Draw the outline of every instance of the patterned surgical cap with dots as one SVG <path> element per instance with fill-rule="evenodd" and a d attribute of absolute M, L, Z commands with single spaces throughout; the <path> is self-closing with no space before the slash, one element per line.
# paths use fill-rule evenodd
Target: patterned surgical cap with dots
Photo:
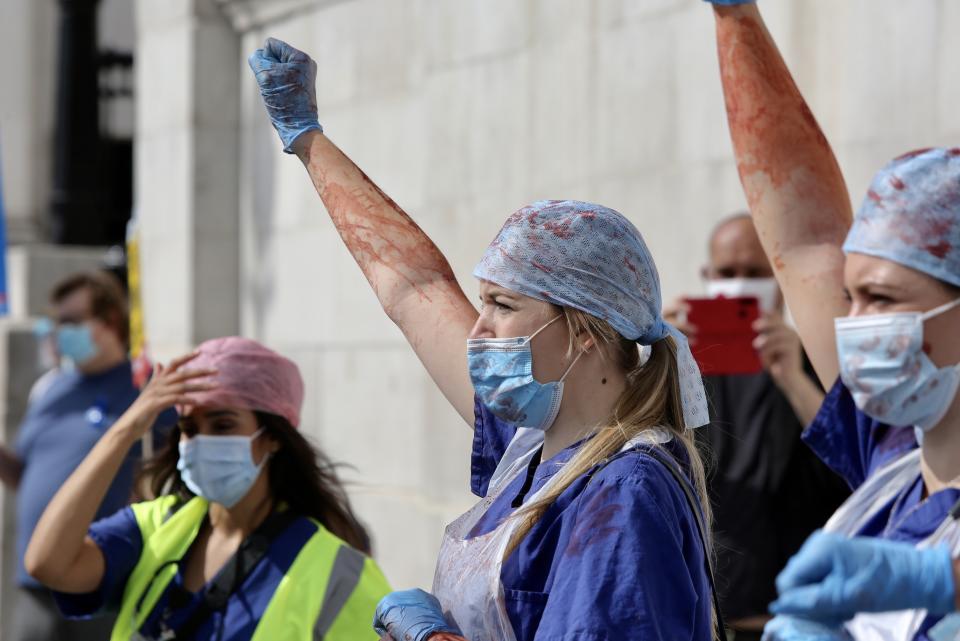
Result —
<path fill-rule="evenodd" d="M 844 246 L 846 253 L 860 253 L 890 260 L 914 269 L 956 286 L 960 286 L 960 148 L 923 150 L 904 155 L 891 162 L 876 175 L 865 200 L 857 214 Z"/>
<path fill-rule="evenodd" d="M 576 308 L 608 322 L 622 335 L 643 345 L 649 345 L 671 335 L 677 343 L 684 417 L 687 428 L 698 427 L 709 423 L 706 396 L 700 374 L 684 335 L 664 321 L 661 315 L 661 297 L 659 277 L 653 260 L 637 228 L 619 212 L 596 204 L 568 200 L 564 201 L 538 201 L 521 209 L 510 216 L 474 271 L 476 277 L 540 300 L 561 306 Z"/>

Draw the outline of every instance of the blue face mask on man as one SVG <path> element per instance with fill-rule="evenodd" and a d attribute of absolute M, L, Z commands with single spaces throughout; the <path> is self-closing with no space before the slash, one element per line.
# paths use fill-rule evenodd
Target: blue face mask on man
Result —
<path fill-rule="evenodd" d="M 960 305 L 960 299 L 924 313 L 916 312 L 895 313 L 835 319 L 837 346 L 842 380 L 852 394 L 856 404 L 865 414 L 886 424 L 905 427 L 914 426 L 926 432 L 938 424 L 950 407 L 960 386 L 960 364 L 938 368 L 923 351 L 923 323 Z"/>
<path fill-rule="evenodd" d="M 469 373 L 476 394 L 483 405 L 498 418 L 521 427 L 546 430 L 553 424 L 561 404 L 564 380 L 583 352 L 579 353 L 558 381 L 546 383 L 537 382 L 533 377 L 531 342 L 533 338 L 561 317 L 557 316 L 528 337 L 489 339 L 471 339 L 467 340 Z"/>
<path fill-rule="evenodd" d="M 179 443 L 179 458 L 177 466 L 183 481 L 194 494 L 229 508 L 239 502 L 249 491 L 267 462 L 269 455 L 265 456 L 259 465 L 254 463 L 252 455 L 252 442 L 265 430 L 261 429 L 251 436 L 219 436 L 197 435 Z"/>
<path fill-rule="evenodd" d="M 56 330 L 56 344 L 58 353 L 62 356 L 67 358 L 76 365 L 83 365 L 97 356 L 99 351 L 97 346 L 92 337 L 92 331 L 87 323 L 63 323 Z"/>

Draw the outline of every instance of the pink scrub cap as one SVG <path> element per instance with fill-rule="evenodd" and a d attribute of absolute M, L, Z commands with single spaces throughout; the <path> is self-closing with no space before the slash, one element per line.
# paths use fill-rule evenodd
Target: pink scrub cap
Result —
<path fill-rule="evenodd" d="M 240 337 L 225 337 L 206 341 L 197 348 L 199 355 L 184 367 L 192 369 L 214 369 L 218 372 L 213 379 L 219 384 L 218 388 L 210 391 L 193 394 L 197 406 L 232 407 L 278 415 L 286 419 L 294 428 L 299 426 L 301 409 L 304 397 L 304 385 L 298 367 L 291 361 L 253 340 Z"/>
<path fill-rule="evenodd" d="M 659 277 L 653 260 L 637 228 L 620 213 L 599 205 L 577 201 L 548 201 L 535 202 L 511 215 L 474 270 L 474 276 L 530 297 L 557 305 L 575 308 L 607 321 L 623 336 L 646 346 L 672 335 L 676 343 L 685 423 L 690 429 L 709 423 L 706 397 L 699 369 L 691 353 L 685 336 L 662 319 Z"/>
<path fill-rule="evenodd" d="M 916 151 L 896 159 L 883 168 L 875 177 L 867 196 L 856 216 L 843 248 L 846 253 L 860 253 L 886 259 L 914 269 L 956 286 L 960 286 L 960 148 L 946 149 L 941 148 Z"/>

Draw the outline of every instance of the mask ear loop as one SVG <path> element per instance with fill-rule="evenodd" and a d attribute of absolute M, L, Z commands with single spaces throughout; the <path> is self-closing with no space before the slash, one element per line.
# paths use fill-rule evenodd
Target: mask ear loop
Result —
<path fill-rule="evenodd" d="M 937 307 L 920 315 L 921 323 L 947 312 L 959 306 L 960 306 L 960 298 Z M 960 362 L 954 366 L 960 372 Z"/>
<path fill-rule="evenodd" d="M 920 315 L 921 323 L 947 312 L 959 306 L 960 306 L 960 298 L 937 307 Z M 952 366 L 960 373 L 960 362 Z M 955 482 L 958 479 L 954 479 Z"/>
<path fill-rule="evenodd" d="M 562 315 L 557 315 L 528 337 L 524 344 L 529 343 L 536 336 L 562 317 Z M 577 355 L 570 364 L 560 378 L 558 382 L 563 382 L 574 366 L 585 352 L 580 350 Z"/>
<path fill-rule="evenodd" d="M 577 355 L 570 364 L 559 380 L 559 382 L 563 382 L 567 376 L 576 364 L 581 357 L 587 352 L 584 351 L 579 351 Z"/>
<path fill-rule="evenodd" d="M 267 463 L 272 457 L 275 452 L 267 451 L 257 466 L 258 474 L 264 468 Z M 266 428 L 261 426 L 250 438 L 250 444 L 251 450 L 250 449 L 251 462 L 253 457 L 252 447 L 253 441 L 266 431 Z"/>
<path fill-rule="evenodd" d="M 553 318 L 544 325 L 529 336 L 523 344 L 526 344 L 532 341 L 532 339 L 542 332 L 548 327 L 563 316 L 559 315 Z"/>
<path fill-rule="evenodd" d="M 960 298 L 942 305 L 920 315 L 921 321 L 926 321 L 949 311 L 959 306 L 960 306 Z"/>

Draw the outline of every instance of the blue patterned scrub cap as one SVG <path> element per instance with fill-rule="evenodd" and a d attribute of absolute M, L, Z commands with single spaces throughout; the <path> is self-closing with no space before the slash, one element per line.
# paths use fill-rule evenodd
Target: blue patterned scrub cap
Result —
<path fill-rule="evenodd" d="M 689 429 L 709 423 L 706 397 L 699 369 L 691 353 L 685 336 L 662 319 L 659 277 L 653 260 L 637 228 L 619 212 L 596 204 L 568 200 L 560 201 L 548 200 L 533 203 L 511 214 L 473 272 L 476 277 L 545 302 L 578 309 L 608 322 L 624 337 L 646 346 L 671 335 L 676 342 L 684 420 Z"/>
<path fill-rule="evenodd" d="M 919 271 L 956 286 L 960 286 L 960 148 L 946 149 L 939 148 L 916 151 L 893 160 L 876 175 L 865 200 L 855 218 L 843 248 L 846 253 L 860 253 L 890 260 Z"/>

